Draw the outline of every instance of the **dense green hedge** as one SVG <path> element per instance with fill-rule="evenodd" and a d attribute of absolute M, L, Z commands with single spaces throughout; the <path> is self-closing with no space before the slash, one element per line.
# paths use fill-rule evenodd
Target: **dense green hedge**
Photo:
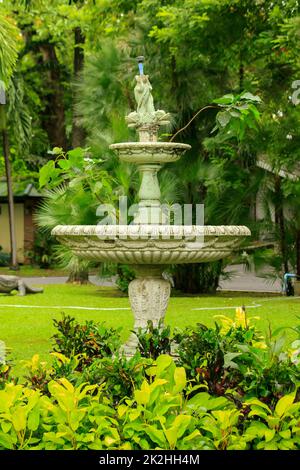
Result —
<path fill-rule="evenodd" d="M 67 316 L 56 324 L 57 332 L 54 337 L 53 366 L 40 362 L 37 354 L 26 366 L 25 381 L 21 384 L 10 375 L 9 365 L 0 364 L 0 449 L 163 449 L 232 450 L 261 449 L 300 450 L 300 404 L 298 390 L 300 379 L 300 341 L 296 337 L 290 345 L 282 330 L 263 338 L 242 309 L 238 309 L 234 321 L 222 316 L 214 328 L 208 328 L 203 325 L 175 332 L 172 342 L 177 344 L 177 352 L 172 356 L 160 353 L 166 345 L 166 329 L 156 329 L 149 325 L 147 331 L 139 331 L 140 351 L 129 360 L 119 353 L 119 331 L 89 322 L 81 326 Z M 295 327 L 295 335 L 299 335 L 299 328 Z M 156 349 L 160 354 L 154 358 Z"/>

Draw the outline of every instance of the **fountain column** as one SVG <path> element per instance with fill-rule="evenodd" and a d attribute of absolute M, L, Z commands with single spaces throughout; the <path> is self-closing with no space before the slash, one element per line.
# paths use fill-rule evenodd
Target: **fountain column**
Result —
<path fill-rule="evenodd" d="M 133 267 L 137 277 L 129 285 L 129 297 L 132 310 L 134 314 L 134 330 L 147 327 L 147 323 L 150 319 L 155 327 L 159 326 L 160 322 L 163 322 L 168 305 L 171 291 L 171 286 L 169 281 L 165 280 L 162 276 L 164 270 L 164 266 L 156 265 L 137 265 Z M 127 356 L 133 356 L 136 350 L 138 345 L 137 337 L 133 332 L 124 347 L 124 351 Z"/>

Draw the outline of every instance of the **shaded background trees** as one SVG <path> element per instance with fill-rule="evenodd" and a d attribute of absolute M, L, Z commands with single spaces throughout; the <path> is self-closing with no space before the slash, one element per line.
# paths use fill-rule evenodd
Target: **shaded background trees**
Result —
<path fill-rule="evenodd" d="M 38 170 L 42 163 L 54 157 L 47 152 L 54 146 L 67 150 L 75 146 L 88 146 L 93 156 L 116 180 L 115 192 L 127 194 L 132 203 L 139 180 L 133 169 L 120 163 L 108 148 L 109 143 L 136 138 L 126 127 L 124 117 L 134 106 L 132 89 L 136 66 L 135 57 L 142 54 L 146 56 L 146 70 L 153 84 L 156 106 L 174 114 L 173 134 L 183 126 L 203 107 L 224 94 L 238 94 L 246 90 L 262 98 L 260 128 L 229 139 L 222 139 L 212 133 L 217 110 L 210 109 L 202 113 L 175 139 L 192 144 L 192 150 L 176 165 L 166 167 L 159 173 L 164 200 L 171 203 L 204 203 L 206 224 L 246 224 L 252 229 L 254 242 L 261 247 L 261 252 L 249 250 L 247 264 L 264 259 L 270 264 L 269 241 L 274 243 L 274 265 L 279 275 L 288 270 L 298 269 L 300 275 L 299 184 L 297 174 L 299 151 L 299 109 L 289 98 L 293 93 L 292 83 L 299 78 L 299 45 L 300 17 L 298 1 L 236 0 L 180 0 L 82 1 L 56 0 L 50 3 L 43 0 L 26 2 L 11 0 L 0 6 L 0 13 L 16 22 L 23 36 L 15 77 L 21 90 L 18 116 L 31 116 L 24 147 L 20 149 L 20 132 L 16 135 L 17 124 L 12 116 L 9 121 L 9 131 L 13 154 L 13 166 L 15 177 L 20 178 L 17 161 L 25 161 L 21 175 Z M 174 267 L 173 271 L 176 287 L 192 292 L 215 291 L 224 266 L 220 263 L 201 266 Z M 289 179 L 286 174 L 297 175 Z"/>

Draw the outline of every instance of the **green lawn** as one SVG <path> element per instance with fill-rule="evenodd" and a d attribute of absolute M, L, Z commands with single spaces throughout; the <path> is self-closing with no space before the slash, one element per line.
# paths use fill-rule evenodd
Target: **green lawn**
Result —
<path fill-rule="evenodd" d="M 0 275 L 16 275 L 24 277 L 37 277 L 64 276 L 68 276 L 68 272 L 62 270 L 58 268 L 44 269 L 41 268 L 28 265 L 20 266 L 20 269 L 17 271 L 12 270 L 6 267 L 0 267 Z"/>
<path fill-rule="evenodd" d="M 60 317 L 62 311 L 75 317 L 82 322 L 86 320 L 105 321 L 108 325 L 124 327 L 123 339 L 126 339 L 133 324 L 133 317 L 130 310 L 126 310 L 129 306 L 128 298 L 112 288 L 107 287 L 62 285 L 46 285 L 44 294 L 29 295 L 25 297 L 14 295 L 9 296 L 0 294 L 0 339 L 5 341 L 7 347 L 11 349 L 11 356 L 16 363 L 21 359 L 28 359 L 38 352 L 43 360 L 48 359 L 48 353 L 51 348 L 51 336 L 54 332 L 51 319 Z M 249 316 L 260 316 L 258 324 L 264 332 L 270 323 L 273 329 L 279 326 L 292 326 L 300 322 L 297 318 L 300 314 L 300 298 L 244 294 L 231 293 L 214 296 L 177 296 L 171 298 L 165 321 L 172 326 L 182 327 L 200 322 L 210 325 L 214 323 L 214 316 L 220 314 L 233 316 L 236 306 L 245 305 Z M 83 310 L 74 307 L 84 307 L 92 309 Z M 96 310 L 104 308 L 113 310 Z M 205 310 L 192 310 L 198 308 Z M 20 365 L 16 368 L 20 371 Z M 59 307 L 54 309 L 49 307 Z"/>

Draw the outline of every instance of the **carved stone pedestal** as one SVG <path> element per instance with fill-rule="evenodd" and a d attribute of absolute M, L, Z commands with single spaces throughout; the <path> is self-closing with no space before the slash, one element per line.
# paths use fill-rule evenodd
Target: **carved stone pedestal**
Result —
<path fill-rule="evenodd" d="M 154 327 L 158 326 L 159 322 L 164 319 L 170 297 L 171 289 L 170 282 L 162 278 L 162 274 L 164 270 L 164 266 L 140 265 L 142 266 L 133 266 L 136 272 L 137 278 L 129 283 L 129 296 L 131 307 L 135 317 L 134 330 L 147 327 L 147 321 L 152 320 Z M 132 333 L 129 339 L 122 349 L 127 356 L 131 356 L 135 353 L 138 343 L 136 335 Z"/>

